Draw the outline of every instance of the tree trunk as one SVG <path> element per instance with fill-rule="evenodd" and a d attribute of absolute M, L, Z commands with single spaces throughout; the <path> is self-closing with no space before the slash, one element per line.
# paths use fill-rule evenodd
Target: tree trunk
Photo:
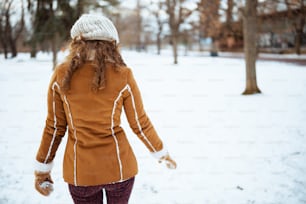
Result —
<path fill-rule="evenodd" d="M 204 34 L 203 36 L 203 31 L 204 29 L 202 27 L 201 22 L 200 24 L 198 36 L 199 39 L 198 40 L 199 51 L 201 52 L 205 49 L 203 49 L 203 44 L 202 46 L 203 42 L 202 41 L 204 37 L 203 38 Z"/>
<path fill-rule="evenodd" d="M 228 24 L 232 23 L 233 16 L 232 16 L 234 4 L 233 0 L 227 0 L 227 4 L 226 17 L 226 23 Z"/>
<path fill-rule="evenodd" d="M 9 1 L 8 3 L 7 1 L 7 7 L 3 15 L 4 15 L 5 19 L 5 33 L 4 35 L 9 47 L 11 51 L 11 57 L 13 58 L 17 56 L 17 46 L 16 44 L 19 37 L 22 32 L 24 25 L 24 13 L 23 0 L 21 3 L 21 17 L 20 21 L 13 26 L 12 25 L 10 20 L 11 16 L 11 12 L 10 12 L 13 1 Z"/>
<path fill-rule="evenodd" d="M 7 53 L 9 48 L 11 51 L 13 53 L 12 44 L 12 28 L 10 20 L 10 11 L 12 2 L 8 2 L 6 10 L 4 12 L 5 21 L 4 26 L 4 38 L 7 50 Z M 12 55 L 13 58 L 13 54 L 12 54 Z"/>
<path fill-rule="evenodd" d="M 8 59 L 8 52 L 7 45 L 3 45 L 4 57 L 6 59 Z"/>
<path fill-rule="evenodd" d="M 3 34 L 3 32 L 0 33 L 1 37 L 1 43 L 3 50 L 4 54 L 4 58 L 7 59 L 8 57 L 8 50 L 6 41 L 4 40 L 4 36 L 2 36 Z"/>
<path fill-rule="evenodd" d="M 189 34 L 187 30 L 183 30 L 185 31 L 182 33 L 183 40 L 182 38 L 183 42 L 183 44 L 185 49 L 184 50 L 184 56 L 187 56 L 188 55 L 189 41 L 188 36 L 189 38 Z"/>
<path fill-rule="evenodd" d="M 12 40 L 10 40 L 10 43 L 9 43 L 11 51 L 11 57 L 13 58 L 17 57 L 17 50 L 16 41 Z"/>
<path fill-rule="evenodd" d="M 137 19 L 136 26 L 137 24 L 136 36 L 136 40 L 137 40 L 136 45 L 136 49 L 139 53 L 141 51 L 143 47 L 142 44 L 141 35 L 142 37 L 142 26 L 141 9 L 140 0 L 137 0 L 137 6 L 136 11 Z"/>
<path fill-rule="evenodd" d="M 175 35 L 172 35 L 172 40 L 171 38 L 172 42 L 173 55 L 174 59 L 174 64 L 178 64 L 178 60 L 177 57 L 178 59 L 177 48 L 177 41 L 178 39 L 177 34 L 173 34 Z"/>
<path fill-rule="evenodd" d="M 178 59 L 177 49 L 178 39 L 180 32 L 180 27 L 185 21 L 192 13 L 192 10 L 182 6 L 185 1 L 186 3 L 186 0 L 179 0 L 181 1 L 175 0 L 168 0 L 165 2 L 167 9 L 166 7 L 166 11 L 169 17 L 168 22 L 171 32 L 171 36 L 173 52 L 174 60 L 174 64 L 178 63 L 177 57 Z"/>
<path fill-rule="evenodd" d="M 58 33 L 55 33 L 52 39 L 52 46 L 51 44 L 52 48 L 52 55 L 53 67 L 53 71 L 56 67 L 57 63 L 57 54 L 58 48 L 57 50 L 58 39 L 59 35 L 58 37 Z"/>
<path fill-rule="evenodd" d="M 0 17 L 0 42 L 3 49 L 4 54 L 4 58 L 7 59 L 7 51 L 6 44 L 4 38 L 5 38 L 4 35 L 5 35 L 4 32 L 3 24 L 2 20 L 3 22 L 3 17 Z"/>
<path fill-rule="evenodd" d="M 12 58 L 17 57 L 18 52 L 17 47 L 17 42 L 23 30 L 25 22 L 24 21 L 24 8 L 23 1 L 21 1 L 21 18 L 19 22 L 13 27 L 15 27 L 14 34 L 12 33 L 13 34 L 9 37 L 11 38 L 10 41 L 11 42 L 10 44 L 12 52 Z M 19 25 L 17 28 L 16 25 Z"/>
<path fill-rule="evenodd" d="M 303 32 L 301 30 L 297 30 L 297 31 L 295 39 L 295 51 L 297 55 L 300 55 L 301 54 L 301 50 L 302 38 Z"/>
<path fill-rule="evenodd" d="M 298 16 L 294 22 L 293 25 L 294 28 L 296 33 L 295 38 L 295 50 L 296 54 L 300 55 L 301 53 L 301 49 L 303 38 L 304 32 L 305 18 L 306 12 L 304 4 L 304 0 L 300 0 L 299 3 L 299 8 L 300 10 Z M 287 9 L 289 17 L 292 17 L 293 13 L 291 6 L 293 5 L 290 0 L 285 0 L 285 2 Z"/>
<path fill-rule="evenodd" d="M 301 3 L 301 10 L 299 16 L 297 20 L 298 21 L 296 27 L 296 31 L 295 46 L 296 54 L 300 55 L 301 53 L 301 48 L 303 39 L 304 31 L 303 33 L 305 22 L 305 13 L 303 1 Z"/>
<path fill-rule="evenodd" d="M 156 36 L 157 38 L 156 42 L 157 46 L 157 54 L 160 55 L 161 53 L 161 45 L 162 41 L 161 39 L 161 35 L 163 31 L 163 20 L 162 22 L 160 12 L 163 8 L 163 4 L 164 3 L 160 2 L 158 4 L 158 10 L 153 13 L 156 19 L 157 24 L 158 28 L 158 31 Z"/>
<path fill-rule="evenodd" d="M 77 3 L 77 7 L 76 16 L 77 18 L 81 16 L 84 12 L 84 0 L 78 0 Z"/>
<path fill-rule="evenodd" d="M 212 44 L 210 52 L 210 56 L 215 57 L 219 56 L 218 55 L 218 42 L 216 38 L 212 38 Z"/>
<path fill-rule="evenodd" d="M 161 42 L 162 44 L 161 36 L 163 29 L 163 24 L 161 20 L 159 19 L 159 15 L 157 14 L 156 16 L 158 24 L 158 28 L 157 39 L 156 44 L 157 42 L 157 54 L 160 55 L 161 51 Z"/>
<path fill-rule="evenodd" d="M 17 51 L 15 43 L 13 39 L 12 32 L 12 27 L 10 23 L 9 17 L 7 17 L 6 26 L 6 33 L 5 37 L 7 42 L 8 48 L 10 49 L 11 53 L 11 57 L 13 58 L 17 56 Z"/>
<path fill-rule="evenodd" d="M 157 54 L 160 55 L 161 51 L 161 38 L 159 32 L 157 35 Z"/>
<path fill-rule="evenodd" d="M 227 37 L 225 38 L 229 38 L 233 36 L 232 21 L 233 23 L 233 10 L 234 4 L 233 0 L 227 0 L 227 4 L 226 17 L 226 29 L 224 35 Z M 227 48 L 230 49 L 233 47 L 227 43 Z"/>
<path fill-rule="evenodd" d="M 261 93 L 261 92 L 257 85 L 256 74 L 256 66 L 257 50 L 256 46 L 257 38 L 257 0 L 246 0 L 245 10 L 243 12 L 243 22 L 244 44 L 245 59 L 246 65 L 246 88 L 244 92 L 242 93 L 245 95 L 250 94 Z"/>
<path fill-rule="evenodd" d="M 31 46 L 30 57 L 32 58 L 36 58 L 37 51 L 36 44 L 35 42 L 31 42 Z"/>
<path fill-rule="evenodd" d="M 10 31 L 10 35 L 6 37 L 10 38 L 8 39 L 8 43 L 11 51 L 11 58 L 13 58 L 17 57 L 17 48 L 16 43 L 17 39 L 15 40 L 14 41 L 12 34 L 13 36 L 11 29 Z"/>

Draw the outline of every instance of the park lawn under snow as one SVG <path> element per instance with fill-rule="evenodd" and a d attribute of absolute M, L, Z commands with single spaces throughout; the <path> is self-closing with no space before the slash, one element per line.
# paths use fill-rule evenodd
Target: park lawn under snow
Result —
<path fill-rule="evenodd" d="M 178 65 L 173 65 L 170 53 L 160 56 L 149 54 L 124 51 L 123 55 L 128 65 L 132 68 L 141 90 L 146 110 L 160 136 L 166 144 L 170 153 L 177 162 L 178 166 L 177 170 L 169 170 L 154 159 L 142 143 L 130 130 L 125 118 L 122 116 L 122 122 L 139 162 L 139 171 L 130 201 L 131 204 L 270 204 L 306 204 L 306 67 L 291 64 L 261 61 L 257 62 L 257 70 L 258 84 L 263 93 L 258 95 L 242 96 L 245 84 L 245 72 L 243 59 L 212 58 L 207 55 L 181 56 Z M 68 204 L 72 203 L 66 183 L 62 179 L 62 161 L 66 137 L 59 148 L 52 173 L 56 189 L 50 197 L 43 197 L 34 190 L 33 162 L 39 145 L 46 115 L 46 90 L 52 73 L 50 55 L 41 54 L 34 60 L 22 54 L 17 59 L 9 60 L 0 59 L 0 90 L 1 94 L 0 109 L 0 203 L 7 204 Z"/>

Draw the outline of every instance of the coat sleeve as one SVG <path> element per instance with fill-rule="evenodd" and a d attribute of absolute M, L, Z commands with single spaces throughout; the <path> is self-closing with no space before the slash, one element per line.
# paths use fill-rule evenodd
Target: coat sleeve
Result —
<path fill-rule="evenodd" d="M 55 156 L 57 150 L 62 138 L 65 134 L 67 126 L 66 116 L 64 111 L 63 102 L 60 96 L 60 87 L 56 81 L 56 70 L 51 79 L 48 90 L 47 103 L 47 107 L 48 111 L 47 113 L 47 117 L 41 140 L 40 146 L 37 153 L 36 158 L 36 165 L 35 170 L 43 172 L 51 171 L 53 162 L 52 162 Z"/>
<path fill-rule="evenodd" d="M 134 78 L 131 70 L 128 68 L 127 81 L 127 90 L 123 101 L 125 113 L 130 126 L 133 131 L 141 140 L 146 146 L 155 158 L 160 158 L 168 153 L 163 144 L 147 115 L 144 109 L 140 91 Z"/>

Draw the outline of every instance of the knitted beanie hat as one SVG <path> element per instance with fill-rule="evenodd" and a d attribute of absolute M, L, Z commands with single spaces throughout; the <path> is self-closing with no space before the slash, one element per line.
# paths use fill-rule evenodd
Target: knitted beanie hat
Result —
<path fill-rule="evenodd" d="M 71 29 L 70 34 L 71 32 L 71 38 L 78 38 L 82 37 L 86 40 L 99 40 L 112 41 L 116 41 L 117 45 L 119 42 L 119 38 L 118 33 L 113 23 L 107 18 L 103 16 L 99 15 L 87 14 L 83 14 L 74 24 Z"/>

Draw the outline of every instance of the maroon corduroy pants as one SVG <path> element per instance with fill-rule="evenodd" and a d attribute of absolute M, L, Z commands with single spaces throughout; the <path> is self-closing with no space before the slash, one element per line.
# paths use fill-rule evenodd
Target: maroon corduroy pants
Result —
<path fill-rule="evenodd" d="M 128 201 L 130 197 L 134 183 L 135 177 L 132 178 L 125 181 L 112 184 L 101 185 L 95 186 L 76 186 L 69 184 L 69 190 L 73 200 L 75 204 L 103 204 L 103 194 L 102 189 L 105 189 L 106 194 L 107 204 L 128 204 Z"/>

